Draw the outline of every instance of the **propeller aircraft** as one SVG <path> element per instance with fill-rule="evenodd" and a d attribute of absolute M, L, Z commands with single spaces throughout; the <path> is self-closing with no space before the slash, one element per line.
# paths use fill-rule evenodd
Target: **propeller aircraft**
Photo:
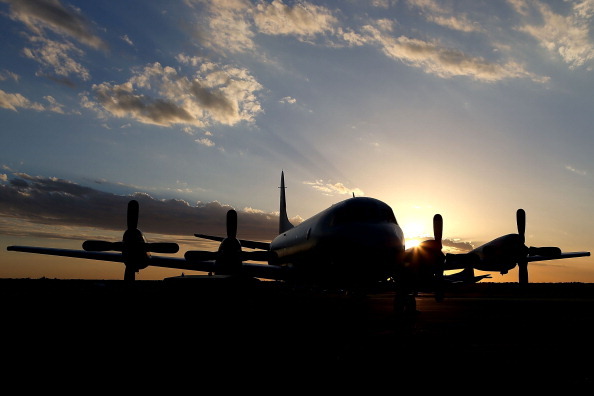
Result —
<path fill-rule="evenodd" d="M 502 274 L 506 274 L 517 265 L 519 277 L 518 283 L 525 286 L 528 282 L 528 262 L 562 259 L 586 256 L 590 256 L 590 252 L 567 252 L 563 253 L 559 247 L 529 247 L 525 245 L 526 212 L 522 209 L 516 211 L 517 234 L 510 234 L 499 237 L 464 254 L 447 254 L 445 260 L 445 269 L 454 269 L 465 268 L 469 276 L 473 276 L 472 269 L 490 272 L 498 272 Z"/>
<path fill-rule="evenodd" d="M 83 250 L 60 249 L 28 246 L 8 246 L 6 250 L 97 260 L 120 262 L 125 264 L 124 280 L 133 281 L 137 272 L 149 266 L 153 266 L 205 272 L 218 275 L 250 277 L 358 291 L 372 290 L 379 286 L 392 288 L 395 292 L 395 309 L 398 313 L 415 309 L 415 296 L 420 291 L 432 290 L 439 301 L 443 296 L 444 286 L 449 282 L 477 282 L 490 275 L 474 276 L 474 270 L 506 272 L 517 265 L 520 269 L 520 283 L 528 283 L 527 262 L 589 256 L 589 252 L 562 253 L 558 247 L 529 248 L 524 245 L 525 214 L 522 209 L 518 210 L 518 233 L 502 236 L 465 254 L 443 254 L 442 248 L 443 218 L 438 213 L 433 218 L 434 239 L 425 241 L 414 247 L 406 249 L 404 235 L 390 206 L 379 200 L 367 197 L 353 197 L 337 203 L 295 226 L 289 220 L 287 215 L 284 176 L 281 172 L 279 234 L 270 243 L 237 239 L 237 212 L 229 209 L 226 220 L 226 237 L 195 233 L 196 237 L 221 242 L 217 251 L 186 251 L 183 257 L 154 256 L 150 253 L 177 253 L 180 247 L 175 243 L 147 243 L 138 227 L 139 205 L 134 199 L 128 203 L 127 228 L 120 242 L 90 240 L 83 243 Z M 463 269 L 452 275 L 444 275 L 445 270 Z M 247 252 L 243 248 L 254 249 Z"/>

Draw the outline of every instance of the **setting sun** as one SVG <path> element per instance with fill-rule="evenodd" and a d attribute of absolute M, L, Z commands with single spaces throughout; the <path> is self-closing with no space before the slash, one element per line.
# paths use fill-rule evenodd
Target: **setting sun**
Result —
<path fill-rule="evenodd" d="M 402 229 L 405 237 L 410 238 L 416 238 L 430 235 L 425 228 L 424 224 L 420 222 L 410 222 L 402 225 Z"/>
<path fill-rule="evenodd" d="M 412 239 L 406 239 L 405 243 L 406 249 L 412 248 L 418 246 L 422 241 L 419 239 L 416 238 Z"/>

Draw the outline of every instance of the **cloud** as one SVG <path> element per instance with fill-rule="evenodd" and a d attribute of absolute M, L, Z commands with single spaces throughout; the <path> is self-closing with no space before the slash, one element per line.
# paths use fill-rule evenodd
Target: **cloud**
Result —
<path fill-rule="evenodd" d="M 594 1 L 590 0 L 579 1 L 571 4 L 571 15 L 565 15 L 557 14 L 546 4 L 539 1 L 529 2 L 522 0 L 512 0 L 511 4 L 517 12 L 526 17 L 526 21 L 533 13 L 542 22 L 538 24 L 531 24 L 527 22 L 517 30 L 528 34 L 537 40 L 539 44 L 550 52 L 559 55 L 572 69 L 583 66 L 594 59 L 594 44 L 590 38 L 591 34 L 590 29 L 592 19 L 594 15 Z"/>
<path fill-rule="evenodd" d="M 253 24 L 250 18 L 252 6 L 249 2 L 241 0 L 231 0 L 227 1 L 208 2 L 205 10 L 206 20 L 201 20 L 197 23 L 198 29 L 198 37 L 205 46 L 223 53 L 229 52 L 234 53 L 239 53 L 249 51 L 255 49 Z M 208 25 L 208 29 L 203 30 L 202 24 Z"/>
<path fill-rule="evenodd" d="M 200 144 L 208 147 L 212 147 L 215 146 L 215 143 L 211 140 L 207 138 L 199 138 L 201 139 L 196 139 L 195 141 Z"/>
<path fill-rule="evenodd" d="M 431 22 L 450 29 L 463 32 L 473 32 L 482 30 L 478 24 L 471 22 L 465 14 L 448 9 L 445 5 L 434 0 L 408 0 L 408 5 L 421 9 L 425 18 Z"/>
<path fill-rule="evenodd" d="M 108 47 L 101 38 L 92 33 L 91 23 L 82 16 L 79 11 L 71 7 L 62 5 L 59 0 L 2 0 L 7 2 L 11 5 L 10 12 L 10 17 L 25 24 L 31 31 L 40 36 L 44 35 L 44 30 L 50 30 L 60 35 L 73 38 L 82 43 L 96 49 L 104 49 Z"/>
<path fill-rule="evenodd" d="M 584 170 L 577 169 L 570 165 L 566 165 L 565 168 L 567 170 L 571 172 L 582 176 L 586 176 L 587 174 L 588 173 Z"/>
<path fill-rule="evenodd" d="M 350 195 L 355 194 L 355 196 L 364 196 L 364 192 L 358 188 L 350 188 L 346 186 L 342 183 L 326 183 L 322 180 L 317 180 L 314 182 L 303 182 L 304 184 L 309 185 L 316 190 L 320 191 L 326 195 L 343 195 L 347 194 Z"/>
<path fill-rule="evenodd" d="M 442 243 L 445 250 L 450 253 L 465 253 L 473 250 L 475 246 L 470 242 L 466 241 L 462 241 L 459 239 L 455 239 L 443 238 Z"/>
<path fill-rule="evenodd" d="M 74 75 L 86 81 L 90 79 L 90 75 L 87 69 L 74 59 L 81 56 L 85 53 L 68 39 L 74 39 L 79 42 L 94 49 L 107 49 L 106 43 L 96 35 L 92 33 L 91 23 L 84 18 L 78 10 L 71 7 L 62 5 L 58 0 L 53 1 L 45 0 L 2 0 L 10 4 L 10 10 L 9 15 L 11 19 L 23 23 L 32 34 L 27 36 L 32 47 L 23 48 L 23 55 L 37 62 L 44 68 L 59 76 L 64 77 Z M 50 32 L 54 34 L 53 38 L 48 37 Z M 37 73 L 42 76 L 46 73 Z"/>
<path fill-rule="evenodd" d="M 5 81 L 9 79 L 11 79 L 17 82 L 19 81 L 20 77 L 18 74 L 11 72 L 7 70 L 4 70 L 0 71 L 0 81 Z"/>
<path fill-rule="evenodd" d="M 203 32 L 199 35 L 204 45 L 221 53 L 254 52 L 257 47 L 255 40 L 258 34 L 291 36 L 305 42 L 310 42 L 317 36 L 324 36 L 329 40 L 325 43 L 331 47 L 372 45 L 377 47 L 388 57 L 442 78 L 461 76 L 484 82 L 493 82 L 514 78 L 526 78 L 539 83 L 548 82 L 549 78 L 531 73 L 521 64 L 512 60 L 496 63 L 477 56 L 471 56 L 459 50 L 443 47 L 438 40 L 425 40 L 394 34 L 395 19 L 380 19 L 358 26 L 342 26 L 341 21 L 327 8 L 303 1 L 290 5 L 278 0 L 253 4 L 241 0 L 207 3 L 206 22 L 210 34 Z M 466 14 L 458 12 L 453 6 L 432 0 L 409 0 L 407 5 L 421 10 L 423 16 L 426 20 L 452 30 L 465 33 L 483 31 L 482 26 L 472 21 Z M 378 7 L 385 6 L 385 3 L 373 3 Z"/>
<path fill-rule="evenodd" d="M 295 104 L 297 101 L 296 99 L 289 96 L 285 96 L 287 97 L 283 97 L 279 102 L 284 104 L 287 103 L 291 104 Z"/>
<path fill-rule="evenodd" d="M 48 96 L 44 96 L 44 98 L 49 104 L 48 110 L 56 113 L 63 114 L 64 114 L 64 105 L 58 103 L 56 99 L 51 96 L 47 95 Z"/>
<path fill-rule="evenodd" d="M 85 81 L 90 79 L 90 74 L 88 70 L 74 59 L 69 53 L 81 56 L 84 52 L 69 42 L 60 42 L 40 36 L 30 36 L 28 40 L 33 44 L 33 48 L 24 48 L 23 53 L 26 57 L 35 61 L 47 68 L 51 68 L 56 75 L 66 77 L 72 74 L 77 76 Z"/>
<path fill-rule="evenodd" d="M 0 107 L 15 111 L 19 108 L 30 109 L 41 111 L 45 110 L 44 105 L 34 102 L 32 102 L 19 93 L 14 94 L 12 93 L 8 93 L 0 89 Z"/>
<path fill-rule="evenodd" d="M 231 0 L 227 1 L 207 2 L 205 12 L 198 14 L 205 15 L 204 20 L 199 20 L 197 26 L 208 25 L 208 30 L 198 26 L 197 31 L 198 37 L 205 46 L 222 54 L 252 52 L 258 49 L 255 42 L 256 34 L 292 36 L 302 41 L 310 40 L 317 35 L 332 33 L 338 21 L 327 8 L 304 1 L 289 5 L 280 0 L 275 0 L 271 2 L 258 2 L 254 5 L 250 2 L 241 0 Z"/>
<path fill-rule="evenodd" d="M 291 6 L 285 4 L 280 0 L 275 0 L 270 3 L 262 2 L 258 3 L 254 11 L 254 22 L 260 33 L 271 35 L 294 35 L 300 37 L 311 37 L 317 34 L 321 34 L 332 31 L 333 27 L 337 24 L 337 20 L 327 8 L 306 2 L 299 2 Z"/>
<path fill-rule="evenodd" d="M 108 82 L 93 85 L 93 90 L 98 103 L 91 102 L 87 97 L 83 97 L 83 106 L 98 111 L 101 107 L 108 114 L 119 118 L 130 117 L 142 123 L 169 126 L 176 124 L 184 124 L 202 127 L 215 123 L 227 125 L 234 125 L 242 121 L 253 122 L 256 115 L 263 111 L 255 93 L 263 87 L 244 69 L 226 65 L 220 65 L 197 58 L 192 58 L 181 55 L 176 58 L 181 62 L 198 68 L 193 76 L 180 75 L 176 69 L 156 63 L 135 71 L 133 77 L 121 84 L 115 84 Z"/>
<path fill-rule="evenodd" d="M 134 46 L 134 44 L 132 40 L 127 36 L 129 35 L 124 35 L 120 37 L 122 40 L 131 46 Z"/>
<path fill-rule="evenodd" d="M 139 228 L 143 231 L 158 234 L 191 236 L 195 233 L 204 233 L 225 236 L 226 212 L 232 207 L 216 202 L 190 204 L 186 201 L 174 199 L 159 200 L 141 192 L 130 195 L 117 195 L 77 184 L 67 180 L 28 175 L 23 173 L 14 173 L 10 179 L 6 177 L 0 178 L 0 213 L 5 221 L 11 220 L 13 224 L 20 221 L 25 221 L 41 225 L 88 227 L 123 232 L 126 226 L 126 211 L 128 202 L 135 198 L 140 204 Z M 238 212 L 239 234 L 242 238 L 267 241 L 276 236 L 278 227 L 278 215 L 250 209 Z M 1 232 L 13 235 L 20 230 L 4 226 Z"/>
<path fill-rule="evenodd" d="M 382 24 L 377 24 L 377 26 L 369 25 L 364 26 L 362 30 L 366 42 L 377 44 L 386 56 L 403 62 L 411 66 L 421 68 L 427 73 L 436 75 L 443 78 L 462 76 L 485 82 L 494 82 L 510 78 L 529 78 L 537 82 L 544 82 L 548 80 L 527 71 L 519 64 L 511 61 L 504 64 L 493 63 L 479 57 L 472 57 L 458 50 L 443 48 L 436 42 L 431 42 L 402 36 L 396 37 L 392 36 L 389 30 Z"/>

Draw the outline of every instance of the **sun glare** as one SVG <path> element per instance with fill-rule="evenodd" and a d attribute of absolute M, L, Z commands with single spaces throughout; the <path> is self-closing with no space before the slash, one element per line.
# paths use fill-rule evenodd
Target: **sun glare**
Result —
<path fill-rule="evenodd" d="M 406 249 L 412 248 L 417 246 L 422 242 L 420 241 L 422 240 L 414 238 L 416 239 L 406 239 L 405 241 L 405 245 Z"/>
<path fill-rule="evenodd" d="M 416 238 L 428 235 L 423 224 L 419 222 L 410 222 L 412 223 L 407 223 L 401 226 L 405 237 L 410 238 Z"/>

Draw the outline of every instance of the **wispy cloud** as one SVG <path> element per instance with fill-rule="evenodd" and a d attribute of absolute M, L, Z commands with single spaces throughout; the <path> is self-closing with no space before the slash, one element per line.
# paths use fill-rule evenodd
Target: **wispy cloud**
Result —
<path fill-rule="evenodd" d="M 11 79 L 16 82 L 18 82 L 20 78 L 21 77 L 17 74 L 7 70 L 1 70 L 0 73 L 0 81 L 5 81 Z"/>
<path fill-rule="evenodd" d="M 481 31 L 482 29 L 480 25 L 471 21 L 466 14 L 454 11 L 456 10 L 451 9 L 442 2 L 438 2 L 434 0 L 408 0 L 407 3 L 412 7 L 418 8 L 423 12 L 423 16 L 429 21 L 439 25 L 456 31 L 467 32 Z"/>
<path fill-rule="evenodd" d="M 285 96 L 287 97 L 283 97 L 279 102 L 284 104 L 288 103 L 289 104 L 294 104 L 298 101 L 296 99 L 289 96 Z"/>
<path fill-rule="evenodd" d="M 550 6 L 540 1 L 508 0 L 517 12 L 526 17 L 524 24 L 517 29 L 528 34 L 537 40 L 539 44 L 550 52 L 559 56 L 573 69 L 590 63 L 594 58 L 594 43 L 591 38 L 591 33 L 590 29 L 594 15 L 594 1 L 590 0 L 571 2 L 571 13 L 567 15 L 562 15 L 554 12 Z M 537 17 L 540 23 L 531 23 L 528 17 L 533 15 Z"/>
<path fill-rule="evenodd" d="M 313 182 L 309 182 L 305 181 L 303 184 L 309 185 L 313 188 L 327 195 L 350 195 L 355 194 L 355 196 L 364 196 L 364 192 L 358 188 L 351 188 L 346 186 L 342 183 L 338 182 L 337 183 L 325 182 L 322 180 L 317 180 Z"/>
<path fill-rule="evenodd" d="M 94 34 L 91 28 L 92 24 L 83 17 L 78 10 L 62 4 L 59 0 L 53 1 L 44 0 L 32 1 L 2 0 L 10 4 L 9 15 L 11 19 L 23 23 L 31 34 L 27 35 L 32 46 L 23 49 L 24 55 L 40 64 L 45 70 L 49 70 L 59 76 L 66 77 L 72 74 L 84 80 L 90 80 L 89 71 L 74 59 L 81 56 L 85 53 L 68 39 L 73 39 L 94 49 L 107 49 L 107 44 L 98 36 Z M 58 36 L 57 40 L 48 38 L 49 31 Z"/>
<path fill-rule="evenodd" d="M 309 40 L 318 35 L 332 32 L 338 20 L 334 17 L 329 9 L 304 1 L 289 5 L 280 0 L 274 0 L 270 3 L 264 2 L 253 3 L 241 0 L 209 2 L 206 8 L 206 18 L 205 23 L 209 26 L 208 33 L 198 28 L 198 36 L 204 45 L 221 53 L 232 53 L 251 52 L 257 49 L 255 38 L 257 34 L 292 36 L 302 41 Z"/>
<path fill-rule="evenodd" d="M 205 138 L 200 138 L 195 140 L 196 142 L 200 144 L 208 147 L 212 147 L 216 145 L 215 144 L 211 139 L 204 137 Z"/>
<path fill-rule="evenodd" d="M 270 3 L 261 2 L 256 5 L 254 12 L 254 22 L 260 33 L 271 35 L 293 35 L 302 38 L 309 38 L 319 34 L 331 32 L 338 21 L 332 14 L 330 10 L 322 6 L 315 5 L 308 2 L 299 2 L 291 6 L 285 4 L 279 0 L 274 0 Z"/>
<path fill-rule="evenodd" d="M 366 43 L 375 43 L 386 56 L 403 62 L 411 66 L 421 68 L 427 73 L 433 74 L 445 78 L 460 76 L 469 77 L 478 81 L 493 82 L 511 78 L 529 78 L 537 82 L 543 82 L 549 79 L 529 72 L 520 64 L 513 61 L 501 64 L 488 61 L 480 57 L 469 56 L 460 50 L 444 48 L 437 42 L 433 42 L 401 36 L 396 37 L 392 34 L 390 24 L 380 21 L 374 25 L 367 25 L 362 28 L 362 37 Z"/>
<path fill-rule="evenodd" d="M 22 95 L 18 93 L 8 93 L 0 89 L 0 107 L 15 111 L 19 108 L 27 109 L 31 109 L 39 111 L 44 111 L 44 105 L 29 100 Z"/>
<path fill-rule="evenodd" d="M 586 176 L 587 174 L 588 173 L 584 170 L 577 169 L 570 165 L 565 165 L 565 169 L 573 173 L 577 174 L 581 176 Z"/>
<path fill-rule="evenodd" d="M 121 36 L 121 39 L 129 45 L 132 46 L 134 46 L 134 44 L 132 40 L 130 39 L 128 35 L 125 35 Z"/>

